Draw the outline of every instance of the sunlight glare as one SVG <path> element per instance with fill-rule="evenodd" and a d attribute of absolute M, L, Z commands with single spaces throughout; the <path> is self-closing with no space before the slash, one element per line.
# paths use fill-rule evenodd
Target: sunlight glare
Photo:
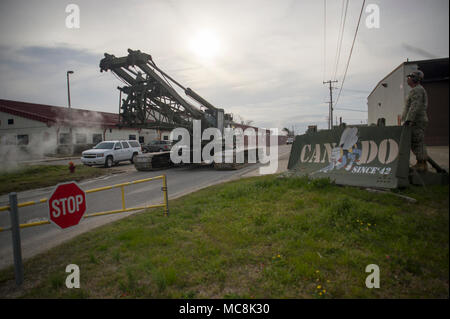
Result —
<path fill-rule="evenodd" d="M 204 30 L 200 32 L 192 39 L 190 47 L 193 52 L 200 57 L 204 59 L 209 59 L 215 57 L 219 53 L 220 45 L 217 36 L 212 32 L 208 30 Z"/>

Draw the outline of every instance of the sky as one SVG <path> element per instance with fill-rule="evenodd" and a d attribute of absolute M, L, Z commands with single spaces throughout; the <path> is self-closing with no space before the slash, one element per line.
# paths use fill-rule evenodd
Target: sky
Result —
<path fill-rule="evenodd" d="M 70 77 L 71 107 L 117 113 L 119 108 L 119 92 L 116 87 L 123 84 L 109 72 L 100 73 L 99 64 L 105 52 L 119 57 L 126 56 L 129 48 L 150 54 L 159 67 L 185 87 L 189 87 L 212 104 L 234 115 L 235 119 L 253 121 L 252 125 L 267 128 L 293 128 L 297 134 L 303 134 L 308 125 L 317 125 L 319 129 L 327 127 L 330 91 L 324 81 L 335 80 L 332 99 L 337 100 L 333 116 L 349 124 L 367 123 L 367 96 L 381 79 L 403 62 L 449 56 L 449 2 L 445 0 L 369 0 L 365 2 L 350 61 L 349 55 L 364 0 L 338 0 L 181 0 L 79 1 L 44 0 L 40 1 L 0 0 L 0 98 L 67 107 L 67 93 L 66 70 L 74 70 Z M 65 12 L 68 4 L 76 4 L 79 9 L 79 28 L 67 28 L 66 21 L 73 11 Z M 344 25 L 340 50 L 338 45 L 341 25 Z M 341 88 L 348 59 L 348 68 L 343 87 Z"/>

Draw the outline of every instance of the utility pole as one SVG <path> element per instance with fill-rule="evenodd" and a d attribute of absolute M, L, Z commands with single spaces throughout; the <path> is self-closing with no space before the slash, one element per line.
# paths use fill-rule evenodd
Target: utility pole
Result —
<path fill-rule="evenodd" d="M 332 83 L 333 83 L 339 82 L 336 80 L 333 81 L 331 80 L 327 81 L 324 81 L 323 84 L 329 84 L 330 95 L 329 108 L 329 119 L 328 128 L 331 129 L 333 128 L 333 105 L 332 88 L 333 90 Z"/>
<path fill-rule="evenodd" d="M 69 117 L 69 140 L 70 138 L 69 145 L 69 151 L 72 156 L 73 154 L 73 145 L 72 122 L 71 104 L 70 95 L 69 75 L 74 73 L 74 71 L 70 70 L 66 72 L 67 78 L 67 87 L 68 101 L 68 105 L 69 113 L 68 111 Z"/>

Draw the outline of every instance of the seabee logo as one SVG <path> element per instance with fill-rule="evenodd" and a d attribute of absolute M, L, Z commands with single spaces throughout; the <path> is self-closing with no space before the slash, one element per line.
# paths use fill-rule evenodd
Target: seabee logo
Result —
<path fill-rule="evenodd" d="M 321 169 L 320 171 L 325 173 L 335 169 L 345 168 L 345 170 L 350 171 L 354 163 L 359 164 L 359 162 L 362 152 L 357 146 L 358 137 L 357 136 L 357 128 L 346 128 L 341 136 L 340 142 L 338 147 L 333 148 L 331 155 L 330 164 L 326 167 Z"/>

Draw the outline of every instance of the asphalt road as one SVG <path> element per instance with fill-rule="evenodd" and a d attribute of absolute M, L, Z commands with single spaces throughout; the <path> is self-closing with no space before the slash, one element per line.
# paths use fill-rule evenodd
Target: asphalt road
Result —
<path fill-rule="evenodd" d="M 116 169 L 118 174 L 111 175 L 78 183 L 84 191 L 90 189 L 166 174 L 168 183 L 169 203 L 170 208 L 170 200 L 208 186 L 239 178 L 259 175 L 259 164 L 252 164 L 237 171 L 220 171 L 209 168 L 176 168 L 151 172 L 139 172 L 135 170 L 133 165 L 122 163 L 112 169 Z M 65 241 L 73 238 L 80 234 L 97 227 L 130 215 L 136 212 L 123 213 L 85 219 L 76 226 L 62 231 L 53 224 L 21 229 L 22 253 L 24 259 L 45 251 Z M 143 205 L 160 204 L 163 200 L 161 189 L 162 183 L 161 180 L 125 187 L 126 199 L 126 207 L 134 207 Z M 118 209 L 122 206 L 120 188 L 96 193 L 87 194 L 87 213 Z M 19 210 L 20 223 L 24 223 L 48 219 L 48 211 L 47 204 L 40 204 L 35 206 L 25 207 Z M 0 269 L 13 264 L 11 237 L 11 231 L 0 232 Z M 45 188 L 18 193 L 18 202 L 33 201 L 48 198 L 54 190 L 54 186 Z M 447 170 L 449 166 L 448 147 L 428 147 L 429 154 L 440 165 Z M 282 144 L 279 148 L 279 163 L 277 172 L 286 171 L 291 146 Z M 0 212 L 0 227 L 6 227 L 10 225 L 9 211 Z M 0 206 L 8 205 L 8 196 L 4 195 L 0 197 Z M 44 162 L 48 164 L 66 164 L 70 161 L 66 159 L 55 162 Z M 411 164 L 415 163 L 414 156 L 411 156 Z"/>
<path fill-rule="evenodd" d="M 165 174 L 167 178 L 170 210 L 170 200 L 205 187 L 245 176 L 257 175 L 261 164 L 251 164 L 239 170 L 229 171 L 215 170 L 209 167 L 189 168 L 175 168 L 150 172 L 140 172 L 135 170 L 133 165 L 127 164 L 122 164 L 118 166 L 122 173 L 77 183 L 85 190 L 147 178 Z M 130 215 L 136 212 L 123 213 L 82 219 L 79 225 L 63 230 L 52 224 L 21 229 L 22 255 L 24 259 L 45 251 L 80 234 L 97 227 Z M 126 208 L 163 203 L 162 180 L 153 181 L 125 187 L 125 198 Z M 99 192 L 86 194 L 87 208 L 87 213 L 91 213 L 118 209 L 122 207 L 120 188 Z M 18 209 L 20 223 L 25 223 L 48 219 L 48 207 L 46 203 Z M 13 264 L 13 257 L 10 231 L 0 232 L 0 269 Z M 18 193 L 18 202 L 34 201 L 50 197 L 55 186 Z M 281 145 L 279 151 L 280 163 L 284 163 L 290 155 L 290 145 Z M 9 211 L 0 212 L 0 227 L 6 227 L 10 225 Z M 8 205 L 8 195 L 2 195 L 0 199 L 0 206 Z M 286 165 L 282 164 L 279 169 L 284 170 Z"/>

